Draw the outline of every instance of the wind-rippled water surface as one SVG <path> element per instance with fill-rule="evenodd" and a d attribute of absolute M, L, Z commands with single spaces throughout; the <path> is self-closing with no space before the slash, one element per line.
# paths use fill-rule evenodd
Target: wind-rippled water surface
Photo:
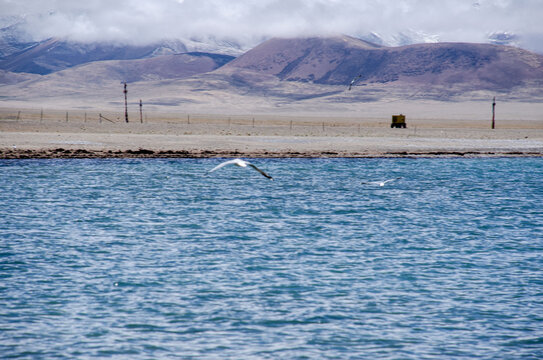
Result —
<path fill-rule="evenodd" d="M 543 359 L 543 159 L 534 158 L 490 158 L 486 159 L 259 159 L 252 161 L 275 178 L 272 182 L 251 169 L 226 167 L 204 176 L 222 160 L 0 160 L 0 357 L 36 359 L 413 359 Z M 362 182 L 402 177 L 381 187 Z"/>

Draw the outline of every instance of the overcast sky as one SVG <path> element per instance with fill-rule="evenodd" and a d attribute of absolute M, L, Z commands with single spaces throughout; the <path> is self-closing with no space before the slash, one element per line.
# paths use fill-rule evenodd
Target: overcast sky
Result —
<path fill-rule="evenodd" d="M 212 36 L 234 39 L 247 46 L 254 45 L 263 39 L 275 36 L 289 36 L 345 34 L 358 37 L 374 32 L 392 43 L 398 33 L 406 33 L 420 41 L 453 41 L 486 42 L 490 34 L 497 32 L 515 33 L 519 36 L 518 45 L 543 53 L 543 0 L 88 0 L 84 1 L 64 0 L 0 0 L 0 16 L 25 16 L 28 32 L 37 40 L 53 37 L 62 37 L 80 41 L 108 40 L 137 43 L 145 43 L 162 39 Z"/>

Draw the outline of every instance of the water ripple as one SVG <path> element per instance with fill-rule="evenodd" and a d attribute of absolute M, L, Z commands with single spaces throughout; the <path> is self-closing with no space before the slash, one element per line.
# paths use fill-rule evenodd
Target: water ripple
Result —
<path fill-rule="evenodd" d="M 359 358 L 407 359 L 464 358 L 542 359 L 543 267 L 543 163 L 542 159 L 260 159 L 257 164 L 275 177 L 273 183 L 252 171 L 231 167 L 206 175 L 218 160 L 18 160 L 0 161 L 0 219 L 0 354 L 5 358 L 108 358 L 131 359 L 164 358 L 248 359 Z M 382 187 L 361 183 L 365 180 L 379 180 L 402 177 Z"/>

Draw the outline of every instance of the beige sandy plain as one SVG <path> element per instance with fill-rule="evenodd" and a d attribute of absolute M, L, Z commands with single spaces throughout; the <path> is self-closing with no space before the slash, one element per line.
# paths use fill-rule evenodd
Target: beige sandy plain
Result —
<path fill-rule="evenodd" d="M 195 108 L 190 112 L 148 109 L 141 118 L 139 112 L 129 112 L 129 123 L 124 122 L 124 113 L 120 112 L 92 110 L 18 109 L 14 107 L 0 108 L 0 158 L 111 157 L 350 157 L 411 156 L 543 156 L 543 105 L 539 103 L 510 102 L 500 103 L 496 113 L 496 128 L 491 130 L 491 105 L 487 102 L 463 102 L 405 101 L 393 105 L 376 102 L 343 111 L 310 111 L 296 108 L 254 113 L 204 113 Z M 407 113 L 407 129 L 390 129 L 391 113 Z"/>

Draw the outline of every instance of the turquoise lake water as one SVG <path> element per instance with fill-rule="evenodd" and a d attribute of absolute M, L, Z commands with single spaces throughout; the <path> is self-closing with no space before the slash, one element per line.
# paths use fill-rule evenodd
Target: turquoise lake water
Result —
<path fill-rule="evenodd" d="M 480 159 L 255 159 L 251 161 L 276 179 L 272 182 L 253 170 L 227 166 L 206 176 L 206 172 L 223 160 L 219 159 L 0 160 L 0 358 L 34 359 L 524 359 L 543 359 L 543 158 L 484 158 Z M 362 183 L 402 177 L 383 186 Z"/>

